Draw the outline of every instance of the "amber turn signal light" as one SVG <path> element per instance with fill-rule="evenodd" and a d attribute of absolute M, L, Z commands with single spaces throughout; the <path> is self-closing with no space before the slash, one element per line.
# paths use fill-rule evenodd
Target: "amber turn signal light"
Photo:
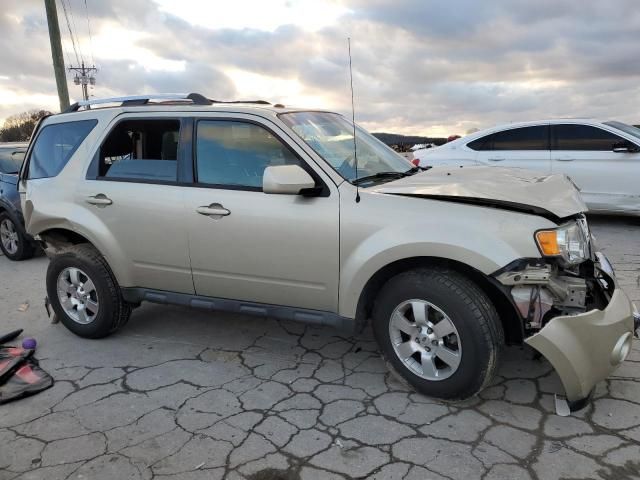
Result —
<path fill-rule="evenodd" d="M 538 231 L 536 234 L 536 240 L 541 251 L 544 255 L 549 256 L 560 255 L 560 250 L 557 239 L 557 232 L 554 230 L 550 231 Z"/>

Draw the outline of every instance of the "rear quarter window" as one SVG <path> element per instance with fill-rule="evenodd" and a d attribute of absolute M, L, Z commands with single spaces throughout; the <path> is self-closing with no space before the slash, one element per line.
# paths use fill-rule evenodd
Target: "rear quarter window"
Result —
<path fill-rule="evenodd" d="M 492 141 L 492 135 L 488 135 L 475 140 L 468 143 L 467 146 L 469 148 L 476 151 L 483 151 L 491 149 Z"/>
<path fill-rule="evenodd" d="M 41 129 L 37 137 L 31 152 L 28 166 L 29 170 L 28 179 L 50 178 L 57 176 L 86 137 L 97 124 L 97 120 L 93 119 L 47 125 Z"/>

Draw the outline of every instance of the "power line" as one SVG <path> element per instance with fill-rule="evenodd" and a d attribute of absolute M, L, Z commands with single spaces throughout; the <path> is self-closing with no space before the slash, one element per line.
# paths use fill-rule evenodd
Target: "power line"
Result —
<path fill-rule="evenodd" d="M 75 20 L 73 12 L 72 4 L 71 0 L 66 0 L 69 11 L 71 18 L 71 23 L 72 23 L 75 34 L 81 61 L 84 62 L 84 55 L 82 49 L 82 43 L 79 38 L 78 35 L 78 29 L 75 23 Z"/>
<path fill-rule="evenodd" d="M 91 58 L 92 64 L 96 65 L 95 64 L 95 62 L 93 54 L 93 43 L 89 16 L 87 4 L 87 0 L 84 0 L 85 11 L 87 23 L 87 27 L 89 36 L 89 47 Z"/>
<path fill-rule="evenodd" d="M 71 0 L 67 0 L 67 6 L 69 9 L 69 14 L 71 17 L 71 25 L 73 25 L 73 30 L 75 33 L 76 39 L 76 43 L 78 46 L 78 50 L 80 53 L 80 61 L 84 62 L 84 53 L 82 53 L 82 43 L 78 34 L 78 28 L 76 25 L 76 20 L 73 14 L 73 6 Z"/>
<path fill-rule="evenodd" d="M 74 52 L 77 62 L 76 66 L 69 66 L 68 71 L 74 73 L 74 84 L 81 86 L 83 99 L 88 101 L 88 87 L 96 84 L 95 75 L 97 68 L 93 65 L 89 67 L 85 65 L 85 61 L 77 28 L 70 0 L 60 0 L 64 10 L 65 18 L 71 39 Z M 87 14 L 87 27 L 91 41 L 92 39 L 90 29 L 89 19 L 87 6 L 85 1 L 85 10 Z M 92 45 L 90 44 L 91 57 L 93 61 Z M 78 49 L 80 53 L 78 56 Z"/>
<path fill-rule="evenodd" d="M 63 10 L 65 18 L 72 44 L 73 49 L 76 59 L 77 64 L 80 64 L 81 62 L 77 51 L 75 39 L 72 30 L 66 6 L 64 0 L 60 0 Z"/>

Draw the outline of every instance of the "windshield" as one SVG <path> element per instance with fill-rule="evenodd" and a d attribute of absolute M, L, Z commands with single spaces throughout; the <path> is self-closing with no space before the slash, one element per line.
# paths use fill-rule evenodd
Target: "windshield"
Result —
<path fill-rule="evenodd" d="M 358 171 L 356 176 L 353 135 L 353 125 L 338 114 L 319 112 L 293 112 L 279 115 L 281 119 L 306 143 L 319 155 L 323 158 L 345 179 L 352 182 L 356 180 L 381 174 L 402 174 L 413 168 L 412 164 L 363 129 L 356 127 L 356 139 L 358 166 Z"/>
<path fill-rule="evenodd" d="M 604 124 L 618 129 L 628 134 L 633 136 L 640 141 L 640 129 L 636 127 L 617 121 L 607 121 L 609 122 L 604 122 Z"/>

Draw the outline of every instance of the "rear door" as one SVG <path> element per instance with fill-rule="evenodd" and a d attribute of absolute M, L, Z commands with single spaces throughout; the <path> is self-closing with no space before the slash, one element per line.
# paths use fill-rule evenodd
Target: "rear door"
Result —
<path fill-rule="evenodd" d="M 640 212 L 640 188 L 638 182 L 640 175 L 640 153 L 624 152 L 613 152 L 614 145 L 631 142 L 610 131 L 591 125 L 572 123 L 552 125 L 552 172 L 567 174 L 580 189 L 583 197 L 590 209 L 595 211 L 628 212 Z"/>
<path fill-rule="evenodd" d="M 540 125 L 514 128 L 496 132 L 469 143 L 468 147 L 477 151 L 476 162 L 484 165 L 531 169 L 546 174 L 551 172 L 549 144 L 549 125 Z"/>
<path fill-rule="evenodd" d="M 126 263 L 131 272 L 131 283 L 123 287 L 140 287 L 184 293 L 194 293 L 190 267 L 187 232 L 183 206 L 184 187 L 179 182 L 180 136 L 184 129 L 184 120 L 177 117 L 149 116 L 124 115 L 117 118 L 101 141 L 86 175 L 86 180 L 80 183 L 76 192 L 75 204 L 84 208 L 87 215 L 96 216 L 103 231 L 94 233 L 110 245 L 107 255 L 117 255 L 121 258 L 108 258 L 109 262 Z"/>

